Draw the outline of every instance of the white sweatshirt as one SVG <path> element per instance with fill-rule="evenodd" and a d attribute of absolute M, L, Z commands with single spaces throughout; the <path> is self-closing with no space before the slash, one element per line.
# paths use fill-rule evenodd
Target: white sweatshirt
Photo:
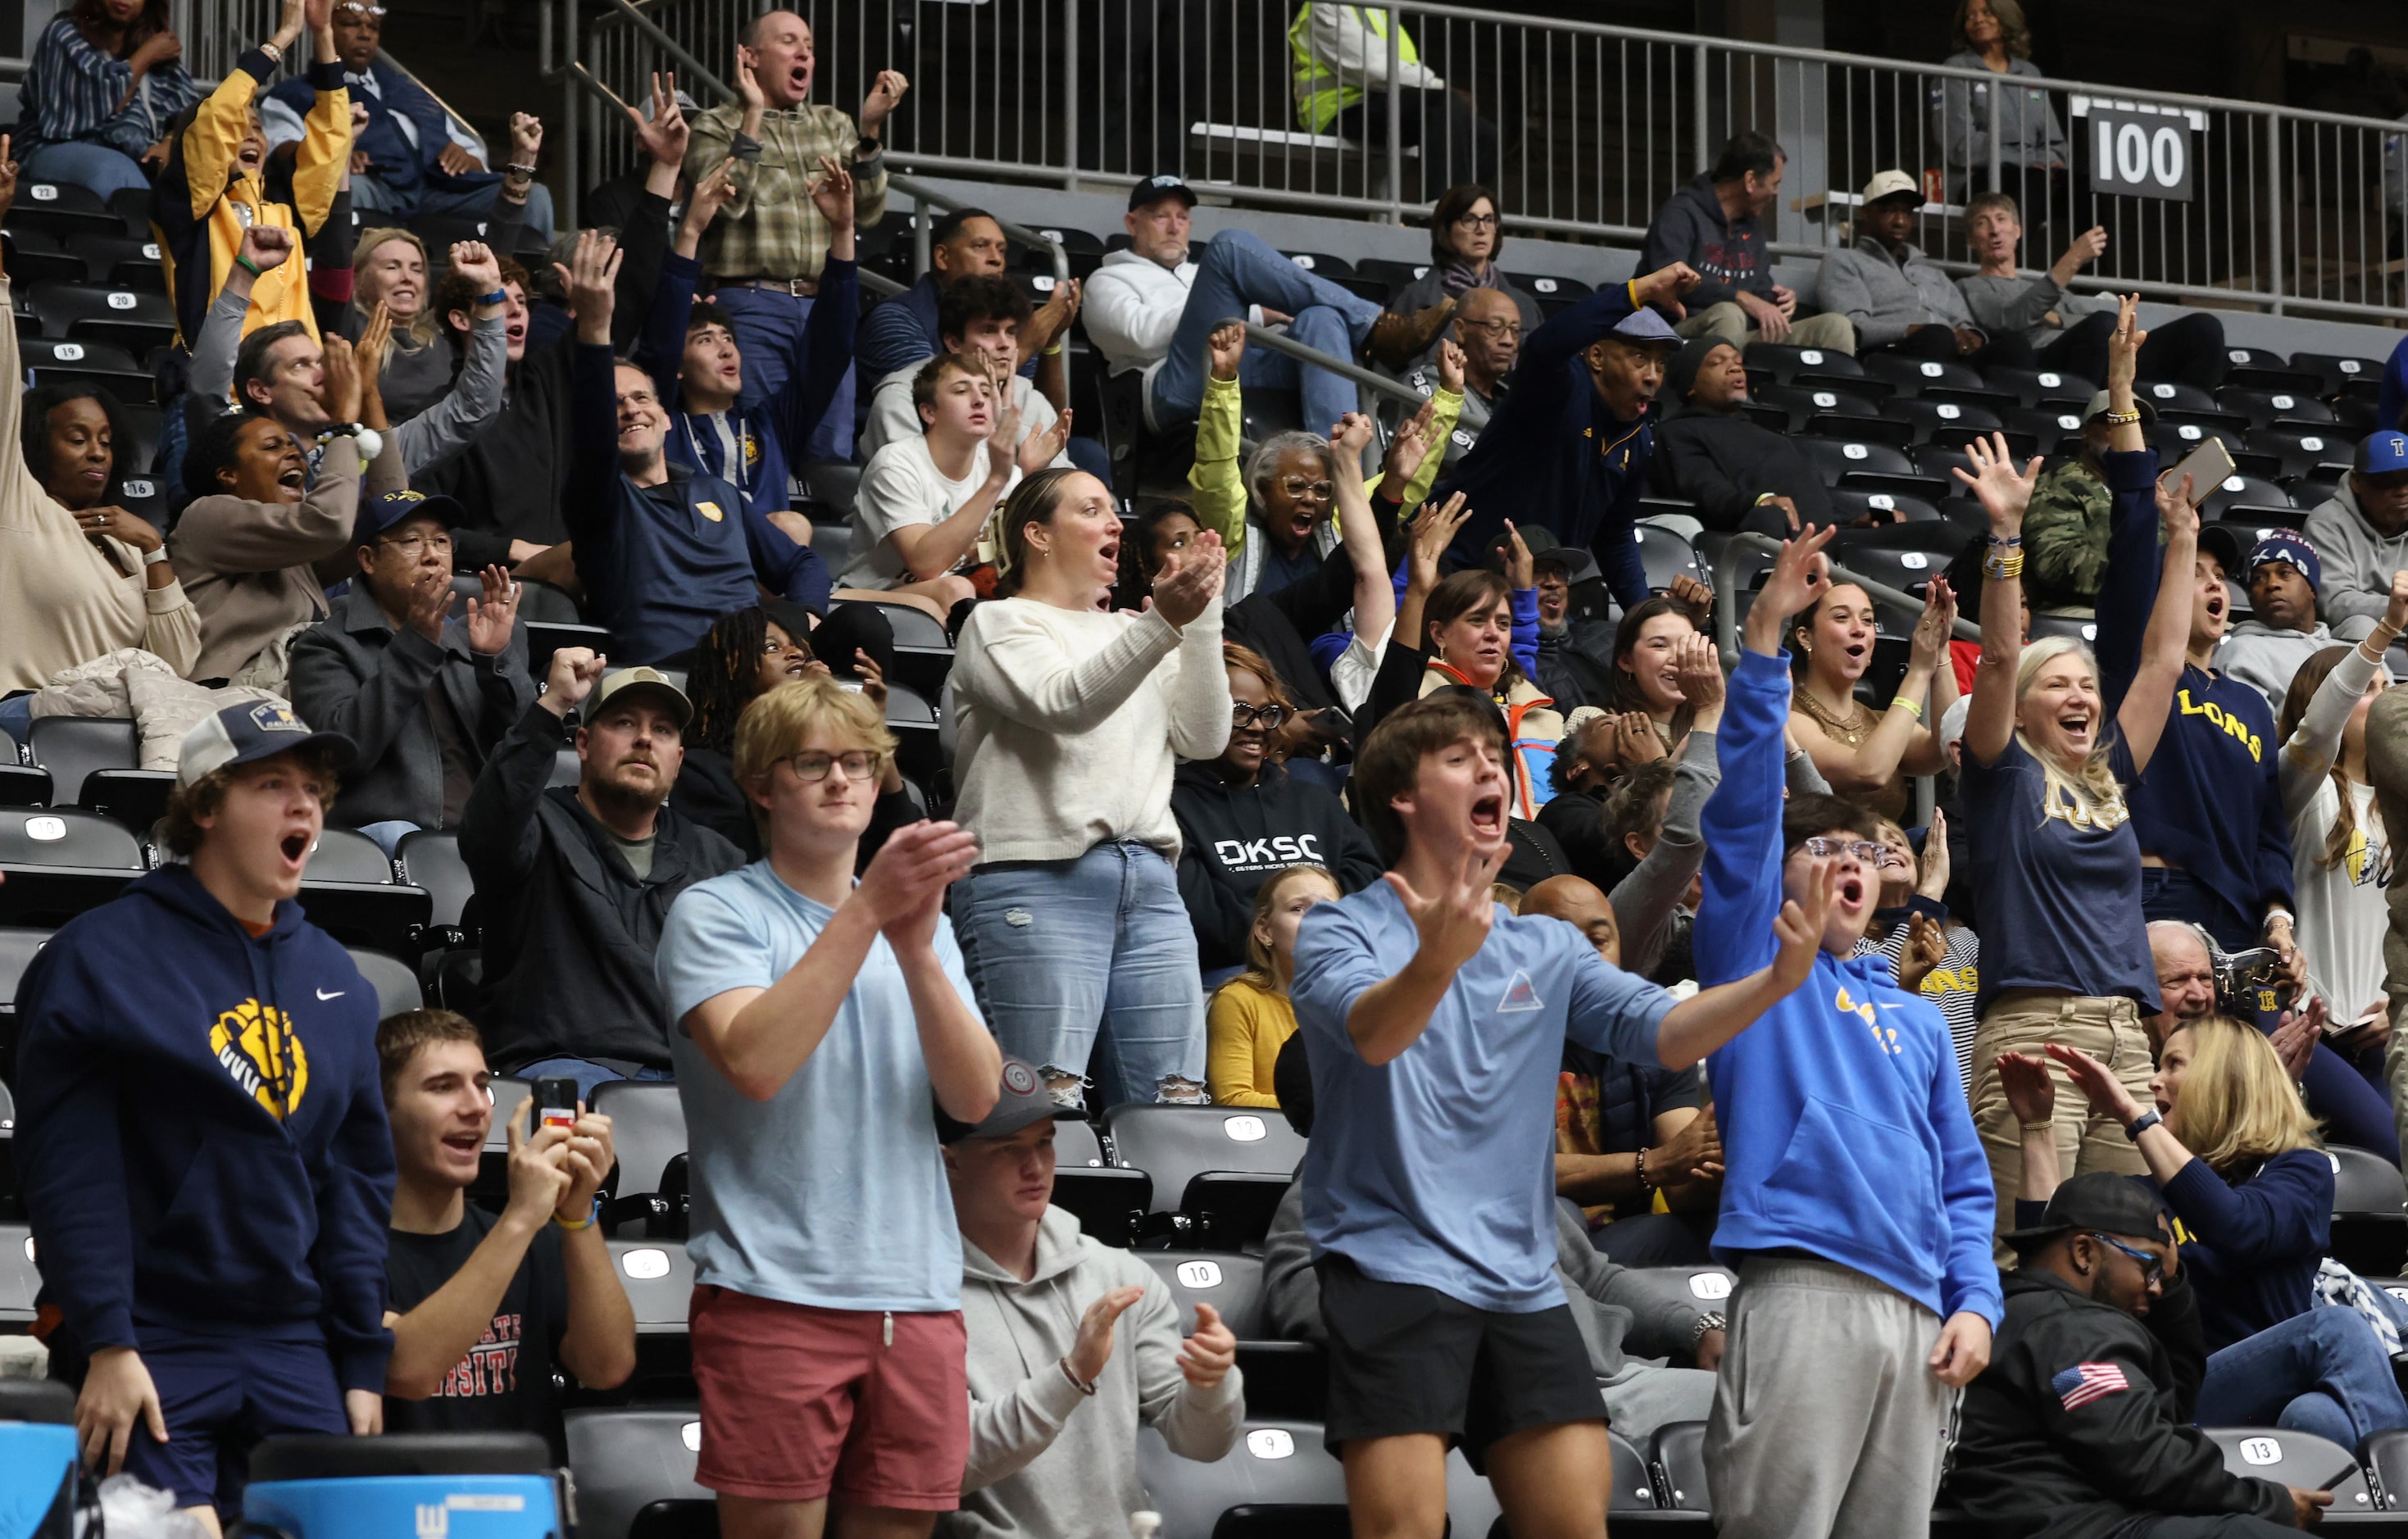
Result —
<path fill-rule="evenodd" d="M 1111 375 L 1142 369 L 1149 380 L 1167 355 L 1184 309 L 1198 266 L 1192 259 L 1171 269 L 1126 249 L 1108 254 L 1088 280 L 1082 306 L 1088 337 L 1106 358 Z M 1248 307 L 1246 319 L 1258 324 L 1264 320 L 1259 305 Z"/>
<path fill-rule="evenodd" d="M 2324 996 L 2334 1020 L 2356 1019 L 2369 1005 L 2386 1000 L 2384 949 L 2388 917 L 2383 887 L 2386 839 L 2371 785 L 2350 782 L 2356 834 L 2341 860 L 2329 867 L 2320 863 L 2341 807 L 2340 792 L 2330 774 L 2349 716 L 2378 665 L 2355 646 L 2321 684 L 2283 749 L 2278 777 L 2293 848 L 2298 943 L 2307 961 L 2312 991 Z"/>
<path fill-rule="evenodd" d="M 1175 757 L 1211 760 L 1226 748 L 1230 728 L 1230 697 L 1222 655 L 1222 607 L 1218 598 L 1182 631 L 1154 610 L 1144 612 L 1074 610 L 1013 597 L 978 605 L 963 626 L 949 685 L 956 713 L 956 819 L 980 836 L 982 862 L 1071 860 L 1106 840 L 1134 840 L 1152 846 L 1175 862 L 1182 843 L 1169 803 Z"/>

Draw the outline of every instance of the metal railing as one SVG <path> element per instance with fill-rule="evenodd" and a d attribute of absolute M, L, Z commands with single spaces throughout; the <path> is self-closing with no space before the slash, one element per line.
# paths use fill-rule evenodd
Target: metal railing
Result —
<path fill-rule="evenodd" d="M 1877 169 L 1903 169 L 1929 190 L 1918 239 L 1930 255 L 1970 271 L 1962 202 L 1982 187 L 2023 194 L 2027 264 L 2046 265 L 2079 230 L 2103 224 L 2111 244 L 2077 287 L 2394 321 L 2408 317 L 2408 125 L 2236 101 L 1565 21 L 1531 20 L 1450 5 L 1406 5 L 1370 14 L 1401 22 L 1338 40 L 1308 28 L 1291 47 L 1292 0 L 830 0 L 810 8 L 818 48 L 816 99 L 850 107 L 880 67 L 903 69 L 913 90 L 886 130 L 891 159 L 914 170 L 1108 190 L 1161 169 L 1179 170 L 1198 191 L 1247 204 L 1360 214 L 1399 222 L 1424 214 L 1446 182 L 1484 173 L 1515 229 L 1625 244 L 1743 127 L 1772 133 L 1790 156 L 1773 227 L 1775 251 L 1808 256 L 1844 242 L 1856 192 Z M 693 59 L 724 69 L 754 0 L 545 0 L 571 50 L 625 95 L 661 61 L 666 39 Z M 626 164 L 625 135 L 602 122 L 581 147 L 591 180 Z"/>

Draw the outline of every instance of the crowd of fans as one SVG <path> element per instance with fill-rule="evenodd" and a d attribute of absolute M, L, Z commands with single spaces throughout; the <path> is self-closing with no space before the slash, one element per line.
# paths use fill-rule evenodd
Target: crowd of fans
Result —
<path fill-rule="evenodd" d="M 156 4 L 88 0 L 45 34 L 0 208 L 32 178 L 150 193 L 182 338 L 165 362 L 159 520 L 126 508 L 132 431 L 102 386 L 26 388 L 16 333 L 0 334 L 0 730 L 80 710 L 90 677 L 165 673 L 200 692 L 150 874 L 55 934 L 21 986 L 17 1154 L 46 1287 L 41 1329 L 90 1453 L 205 1512 L 235 1513 L 249 1444 L 284 1431 L 562 1429 L 554 1372 L 604 1390 L 636 1373 L 634 1319 L 596 1220 L 614 1131 L 586 1104 L 606 1081 L 674 1083 L 688 1125 L 700 1472 L 732 1536 L 814 1532 L 824 1507 L 878 1509 L 886 1532 L 1113 1534 L 1142 1502 L 1138 1429 L 1192 1461 L 1226 1454 L 1246 1421 L 1235 1336 L 1051 1203 L 1056 1121 L 1134 1102 L 1276 1109 L 1311 1141 L 1265 1245 L 1272 1327 L 1327 1350 L 1326 1432 L 1364 1532 L 1435 1534 L 1458 1440 L 1524 1534 L 1601 1532 L 1612 1461 L 1603 1435 L 1698 1421 L 1723 1533 L 1905 1533 L 1942 1498 L 1943 1434 L 1962 1404 L 1948 1500 L 2010 1533 L 2250 1534 L 2311 1517 L 2320 1495 L 2226 1476 L 2194 1423 L 2278 1424 L 2357 1446 L 2408 1420 L 2392 1372 L 2403 1312 L 2328 1258 L 2332 1139 L 2398 1161 L 2404 1054 L 2388 1042 L 2388 819 L 2408 815 L 2408 712 L 2384 691 L 2408 614 L 2408 442 L 2396 396 L 2325 505 L 2243 549 L 2148 447 L 2148 383 L 2218 384 L 2228 355 L 2208 314 L 2143 331 L 2135 302 L 2070 292 L 2103 231 L 2028 271 L 2016 197 L 1979 188 L 1964 216 L 1979 273 L 1956 279 L 1914 245 L 1921 183 L 1883 170 L 1807 300 L 1774 279 L 1765 228 L 1786 157 L 1749 131 L 1658 212 L 1635 277 L 1547 313 L 1503 272 L 1493 132 L 1398 40 L 1435 197 L 1429 268 L 1383 306 L 1233 229 L 1191 248 L 1192 191 L 1166 173 L 1130 192 L 1125 247 L 1033 307 L 986 213 L 946 213 L 921 283 L 864 311 L 857 236 L 885 213 L 880 135 L 909 84 L 882 71 L 855 115 L 816 101 L 810 24 L 774 10 L 746 31 L 729 105 L 690 113 L 667 78 L 627 118 L 645 157 L 614 228 L 552 235 L 523 113 L 504 165 L 378 50 L 380 6 L 303 0 L 204 97 Z M 1748 407 L 1756 343 L 2078 374 L 2093 387 L 2074 455 L 2045 463 L 1977 437 L 1955 477 L 1980 522 L 1907 618 L 1830 568 L 1853 548 L 1813 463 Z M 479 956 L 438 1008 L 374 1020 L 374 990 L 294 901 L 323 830 L 457 835 Z M 1703 583 L 1652 591 L 1637 542 L 1645 494 L 1684 499 L 1703 530 L 1780 538 L 1725 659 Z M 1073 326 L 1186 457 L 1186 496 L 1122 498 L 1068 404 Z M 1387 13 L 1312 5 L 1297 16 L 1298 112 L 1344 132 Z M 951 762 L 914 779 L 888 726 L 900 622 L 946 633 Z M 497 1075 L 575 1082 L 577 1105 L 508 1126 L 507 1200 L 471 1204 Z M 1240 316 L 1412 384 L 1427 400 L 1383 433 L 1341 377 L 1249 344 Z M 1732 1266 L 1727 1313 L 1664 1304 L 1647 1267 Z M 2014 74 L 2020 13 L 1968 0 L 1970 56 Z M 1311 428 L 1248 435 L 1247 392 L 1295 389 Z M 830 462 L 861 465 L 851 520 L 796 489 Z M 608 635 L 530 659 L 537 604 Z M 402 221 L 468 211 L 487 237 L 432 249 Z M 1902 674 L 1875 670 L 1885 620 L 1907 628 Z M 2009 115 L 2029 159 L 2055 124 Z"/>

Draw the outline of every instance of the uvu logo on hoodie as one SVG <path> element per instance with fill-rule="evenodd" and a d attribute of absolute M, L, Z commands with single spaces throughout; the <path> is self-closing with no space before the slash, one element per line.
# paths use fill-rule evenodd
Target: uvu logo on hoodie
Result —
<path fill-rule="evenodd" d="M 281 1010 L 251 998 L 220 1015 L 210 1032 L 211 1051 L 238 1085 L 280 1121 L 300 1104 L 308 1080 L 307 1056 L 288 1017 Z"/>
<path fill-rule="evenodd" d="M 1213 841 L 1213 854 L 1225 868 L 1237 872 L 1282 867 L 1300 862 L 1321 862 L 1324 858 L 1318 848 L 1318 835 L 1307 834 L 1298 835 L 1281 835 L 1247 840 L 1226 839 Z"/>

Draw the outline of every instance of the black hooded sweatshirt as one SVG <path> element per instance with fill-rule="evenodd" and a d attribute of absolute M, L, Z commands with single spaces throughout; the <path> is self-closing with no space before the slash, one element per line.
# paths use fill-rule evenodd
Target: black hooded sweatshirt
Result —
<path fill-rule="evenodd" d="M 1197 934 L 1200 965 L 1207 970 L 1244 965 L 1254 895 L 1265 879 L 1285 866 L 1301 863 L 1320 864 L 1331 870 L 1343 892 L 1353 894 L 1377 880 L 1384 867 L 1369 837 L 1351 818 L 1342 803 L 1326 790 L 1291 778 L 1282 764 L 1266 763 L 1252 786 L 1237 787 L 1225 780 L 1215 760 L 1182 762 L 1175 775 L 1171 805 L 1182 836 L 1177 880 Z"/>

